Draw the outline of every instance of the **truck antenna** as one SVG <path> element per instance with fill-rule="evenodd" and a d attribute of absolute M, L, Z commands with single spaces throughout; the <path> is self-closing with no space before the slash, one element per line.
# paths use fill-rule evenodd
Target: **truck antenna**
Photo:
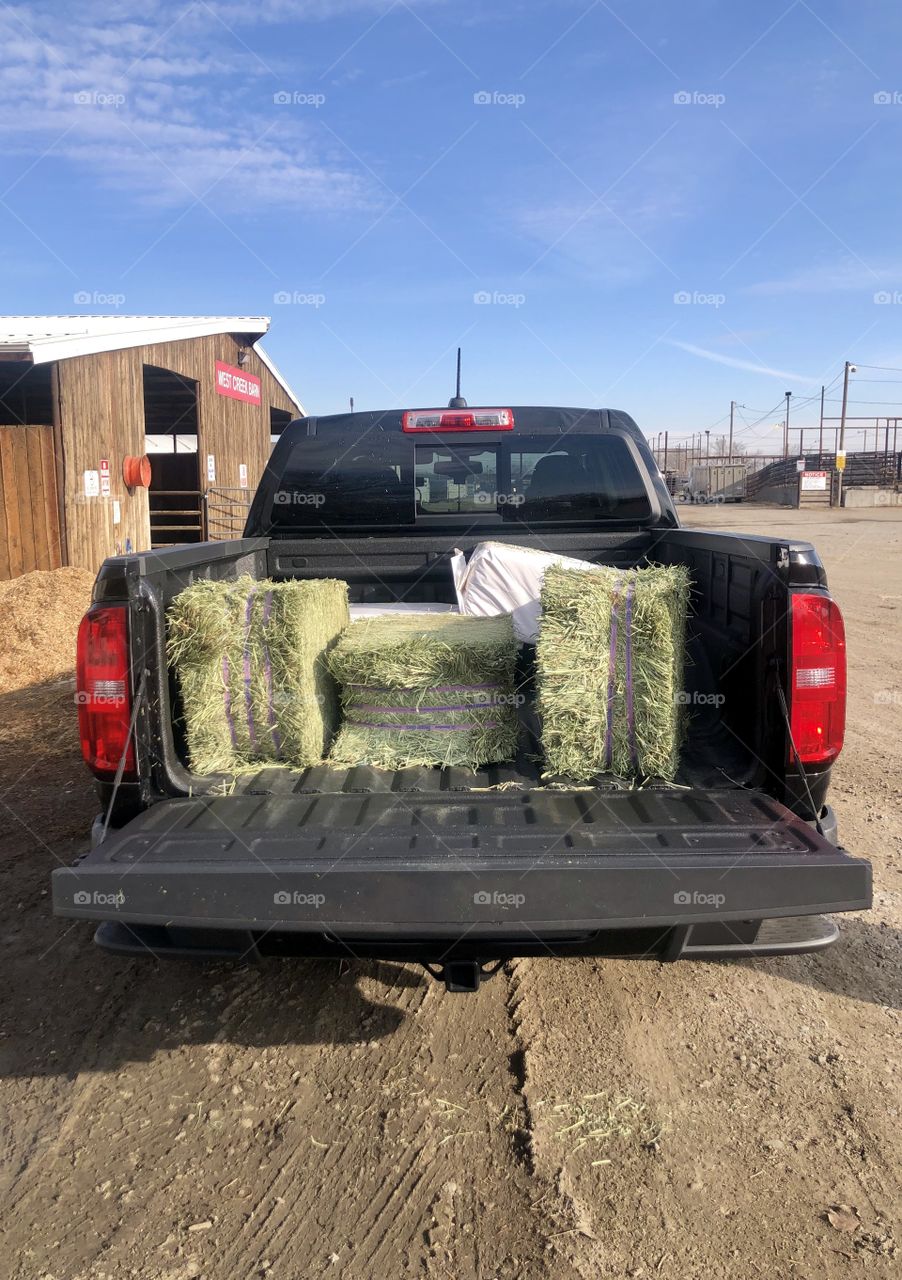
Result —
<path fill-rule="evenodd" d="M 349 399 L 350 411 L 352 414 L 354 411 L 354 398 L 352 395 Z"/>
<path fill-rule="evenodd" d="M 449 402 L 448 407 L 452 409 L 462 409 L 468 407 L 467 402 L 461 395 L 461 348 L 458 346 L 457 353 L 456 378 L 456 394 Z"/>

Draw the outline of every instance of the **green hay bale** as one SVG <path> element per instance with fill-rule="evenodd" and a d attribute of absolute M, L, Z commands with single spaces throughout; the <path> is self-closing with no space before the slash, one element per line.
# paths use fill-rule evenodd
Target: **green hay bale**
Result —
<path fill-rule="evenodd" d="M 190 765 L 199 774 L 244 772 L 263 763 L 307 767 L 322 762 L 339 720 L 337 690 L 326 663 L 327 653 L 349 621 L 346 583 L 333 580 L 274 582 L 243 577 L 233 582 L 198 581 L 178 595 L 168 611 L 168 659 L 176 672 L 182 696 Z"/>
<path fill-rule="evenodd" d="M 345 721 L 330 755 L 338 763 L 400 768 L 416 765 L 471 767 L 513 758 L 516 752 L 518 729 L 515 687 L 516 643 L 509 614 L 489 619 L 430 614 L 417 616 L 389 616 L 353 622 L 330 655 L 329 667 L 340 684 Z"/>
<path fill-rule="evenodd" d="M 686 631 L 690 584 L 688 572 L 682 565 L 629 570 L 601 567 L 583 572 L 553 566 L 546 572 L 542 594 L 542 617 L 537 648 L 538 708 L 542 723 L 542 743 L 548 772 L 583 780 L 608 771 L 622 777 L 653 776 L 672 781 L 678 768 L 682 726 Z M 632 731 L 629 710 L 628 655 L 631 669 Z M 612 622 L 616 622 L 613 666 L 611 662 Z"/>

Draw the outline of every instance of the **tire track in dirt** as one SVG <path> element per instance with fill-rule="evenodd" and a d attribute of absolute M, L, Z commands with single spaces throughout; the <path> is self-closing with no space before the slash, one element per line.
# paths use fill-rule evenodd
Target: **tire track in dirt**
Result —
<path fill-rule="evenodd" d="M 527 1274 L 528 1258 L 536 1267 L 543 1242 L 528 1219 L 519 1233 L 510 1229 L 529 1208 L 528 1176 L 517 1165 L 514 1136 L 519 1128 L 519 1104 L 503 1050 L 505 983 L 497 978 L 475 999 L 457 999 L 423 983 L 415 969 L 416 986 L 383 992 L 406 1017 L 389 1043 L 354 1046 L 351 1063 L 333 1052 L 324 1052 L 315 1068 L 318 1096 L 292 1109 L 290 1122 L 299 1137 L 305 1132 L 328 1149 L 318 1163 L 310 1161 L 310 1149 L 297 1140 L 273 1189 L 279 1203 L 278 1212 L 261 1220 L 253 1233 L 239 1237 L 224 1257 L 227 1271 L 242 1275 L 259 1257 L 277 1255 L 303 1275 L 332 1258 L 352 1280 L 396 1272 L 399 1257 L 406 1258 L 405 1274 L 470 1276 Z M 517 1256 L 506 1255 L 510 1239 L 519 1239 Z M 323 1114 L 322 1097 L 330 1098 L 329 1114 Z M 325 1221 L 319 1216 L 324 1205 L 331 1209 Z"/>

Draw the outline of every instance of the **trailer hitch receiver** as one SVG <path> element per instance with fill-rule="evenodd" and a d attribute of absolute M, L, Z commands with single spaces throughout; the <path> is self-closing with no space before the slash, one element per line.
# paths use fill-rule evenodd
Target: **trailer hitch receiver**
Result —
<path fill-rule="evenodd" d="M 451 993 L 472 993 L 478 990 L 481 984 L 496 974 L 503 964 L 503 959 L 488 963 L 476 959 L 458 960 L 451 959 L 437 964 L 424 961 L 424 967 L 433 978 L 444 983 L 447 991 Z"/>

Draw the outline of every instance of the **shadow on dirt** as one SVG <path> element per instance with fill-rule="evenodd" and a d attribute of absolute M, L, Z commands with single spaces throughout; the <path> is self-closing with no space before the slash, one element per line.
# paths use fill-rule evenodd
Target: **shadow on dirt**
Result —
<path fill-rule="evenodd" d="M 825 994 L 842 996 L 874 1005 L 896 1009 L 902 1008 L 902 932 L 889 925 L 876 922 L 866 915 L 835 916 L 840 929 L 840 939 L 825 951 L 805 956 L 783 957 L 752 962 L 763 972 L 772 972 L 782 978 L 803 984 Z"/>
<path fill-rule="evenodd" d="M 188 1045 L 219 1043 L 256 1047 L 322 1044 L 363 1044 L 389 1038 L 415 1014 L 432 980 L 415 966 L 379 961 L 267 960 L 254 967 L 227 962 L 135 960 L 109 956 L 91 944 L 91 926 L 50 919 L 46 898 L 42 898 L 26 928 L 23 921 L 3 938 L 6 1036 L 0 1047 L 0 1076 L 58 1075 L 72 1077 L 81 1072 L 107 1071 Z M 859 917 L 846 920 L 840 940 L 832 949 L 816 955 L 733 962 L 830 994 L 883 1006 L 902 1007 L 902 987 L 897 959 L 901 940 L 899 932 Z M 677 964 L 682 978 L 690 962 Z"/>
<path fill-rule="evenodd" d="M 408 966 L 372 961 L 270 960 L 254 967 L 228 962 L 124 959 L 107 955 L 92 945 L 90 925 L 64 926 L 58 943 L 27 955 L 20 952 L 5 969 L 8 1034 L 0 1043 L 0 1076 L 76 1075 L 82 1072 L 114 1071 L 129 1062 L 142 1061 L 190 1045 L 226 1043 L 259 1048 L 311 1044 L 363 1044 L 391 1036 L 409 1016 L 393 1002 L 419 1004 L 415 990 L 432 980 Z"/>

